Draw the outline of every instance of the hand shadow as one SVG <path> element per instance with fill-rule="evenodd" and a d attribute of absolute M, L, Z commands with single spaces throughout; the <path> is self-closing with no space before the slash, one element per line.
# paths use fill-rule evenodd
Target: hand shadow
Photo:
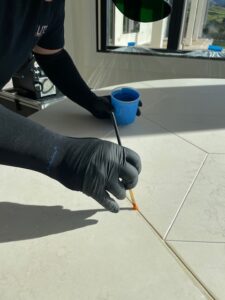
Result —
<path fill-rule="evenodd" d="M 0 243 L 32 239 L 68 231 L 88 226 L 97 224 L 99 221 L 91 219 L 87 219 L 98 212 L 105 212 L 107 209 L 99 209 L 76 211 L 65 209 L 61 206 L 48 206 L 28 205 L 6 202 L 0 202 Z M 132 210 L 129 208 L 121 208 L 121 210 Z"/>
<path fill-rule="evenodd" d="M 38 238 L 41 237 L 64 232 L 87 226 L 97 224 L 98 220 L 86 220 L 100 210 L 94 210 L 72 211 L 65 209 L 61 206 L 47 206 L 27 205 L 5 202 L 0 202 L 0 243 Z"/>

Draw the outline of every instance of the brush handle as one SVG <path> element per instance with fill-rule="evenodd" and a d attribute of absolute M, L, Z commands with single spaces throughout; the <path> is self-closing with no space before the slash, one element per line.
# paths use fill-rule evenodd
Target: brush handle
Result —
<path fill-rule="evenodd" d="M 117 123 L 114 112 L 113 111 L 111 115 L 112 117 L 113 125 L 116 133 L 117 139 L 119 145 L 122 146 L 122 143 L 120 137 L 118 128 Z"/>
<path fill-rule="evenodd" d="M 119 145 L 122 146 L 121 140 L 120 137 L 118 128 L 116 119 L 113 111 L 111 115 L 112 117 L 113 125 L 116 133 L 117 139 Z M 133 206 L 134 209 L 137 210 L 138 210 L 138 207 L 135 200 L 134 194 L 132 189 L 129 190 L 129 191 L 131 199 Z"/>

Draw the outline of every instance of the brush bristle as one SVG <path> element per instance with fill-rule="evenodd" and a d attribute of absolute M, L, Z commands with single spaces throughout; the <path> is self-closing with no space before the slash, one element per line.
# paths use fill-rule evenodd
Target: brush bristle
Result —
<path fill-rule="evenodd" d="M 136 203 L 133 203 L 133 210 L 139 210 L 139 209 Z"/>

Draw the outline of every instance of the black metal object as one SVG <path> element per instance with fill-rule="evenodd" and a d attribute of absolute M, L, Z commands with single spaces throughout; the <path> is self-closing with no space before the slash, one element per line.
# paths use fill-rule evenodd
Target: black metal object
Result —
<path fill-rule="evenodd" d="M 186 1 L 187 0 L 173 0 L 173 3 L 171 16 L 169 28 L 168 42 L 167 49 L 170 50 L 176 50 L 178 49 L 180 44 L 182 27 L 183 21 L 184 12 Z"/>
<path fill-rule="evenodd" d="M 100 0 L 101 5 L 100 6 L 100 16 L 98 16 L 98 20 L 100 24 L 101 28 L 101 38 L 100 42 L 102 52 L 107 50 L 107 5 L 106 0 Z M 99 13 L 99 9 L 98 7 L 98 11 Z"/>
<path fill-rule="evenodd" d="M 107 14 L 108 16 L 107 7 L 107 0 L 96 0 L 96 21 L 97 47 L 97 52 L 107 52 L 108 45 L 107 44 Z M 99 34 L 99 26 L 100 28 L 100 37 Z"/>
<path fill-rule="evenodd" d="M 4 106 L 10 110 L 19 114 L 23 116 L 27 117 L 39 111 L 38 110 L 38 109 L 31 108 L 26 106 L 22 105 L 17 101 L 14 102 L 6 100 L 1 98 L 1 95 L 0 97 L 0 104 Z"/>
<path fill-rule="evenodd" d="M 18 94 L 29 98 L 36 99 L 40 99 L 51 96 L 55 96 L 57 94 L 57 90 L 55 86 L 49 79 L 41 68 L 36 61 L 34 56 L 31 54 L 25 62 L 16 73 L 13 74 L 12 79 L 13 85 Z"/>
<path fill-rule="evenodd" d="M 99 38 L 100 40 L 99 31 L 99 15 L 98 8 L 99 10 L 98 0 L 95 1 L 96 5 L 95 3 L 96 9 L 96 47 L 97 53 L 100 49 L 99 48 Z"/>

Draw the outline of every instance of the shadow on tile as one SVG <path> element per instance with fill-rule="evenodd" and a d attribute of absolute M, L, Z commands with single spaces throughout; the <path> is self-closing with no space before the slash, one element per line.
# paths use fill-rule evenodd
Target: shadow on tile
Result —
<path fill-rule="evenodd" d="M 189 132 L 213 130 L 225 128 L 225 104 L 224 99 L 225 85 L 201 85 L 197 86 L 160 87 L 156 88 L 143 87 L 138 89 L 141 94 L 143 104 L 142 111 L 143 118 L 137 118 L 136 123 L 128 126 L 120 126 L 120 130 L 126 130 L 125 136 L 155 135 L 165 134 L 165 130 L 162 129 L 154 123 L 146 122 L 151 121 L 159 123 L 168 130 L 174 132 Z M 103 137 L 112 131 L 111 136 L 114 136 L 113 128 L 110 120 L 100 120 L 95 118 L 88 112 L 69 100 L 65 100 L 50 107 L 31 116 L 31 119 L 38 122 L 48 128 L 64 135 L 79 137 Z M 111 90 L 95 92 L 99 95 L 105 95 L 110 94 Z"/>
<path fill-rule="evenodd" d="M 98 221 L 94 219 L 87 219 L 98 212 L 106 212 L 106 209 L 98 209 L 74 211 L 67 209 L 65 209 L 61 206 L 44 206 L 28 205 L 6 202 L 0 202 L 0 243 L 24 240 L 37 238 L 50 235 L 64 232 L 92 225 L 96 225 Z M 121 210 L 132 210 L 129 208 L 121 208 Z"/>
<path fill-rule="evenodd" d="M 174 87 L 162 89 L 152 89 L 149 93 L 150 99 L 145 111 L 144 112 L 144 117 L 152 121 L 157 120 L 161 123 L 160 121 L 176 132 L 194 131 L 201 131 L 217 129 L 225 129 L 225 123 L 224 119 L 225 111 L 225 107 L 224 98 L 225 86 L 197 86 L 193 87 Z"/>

